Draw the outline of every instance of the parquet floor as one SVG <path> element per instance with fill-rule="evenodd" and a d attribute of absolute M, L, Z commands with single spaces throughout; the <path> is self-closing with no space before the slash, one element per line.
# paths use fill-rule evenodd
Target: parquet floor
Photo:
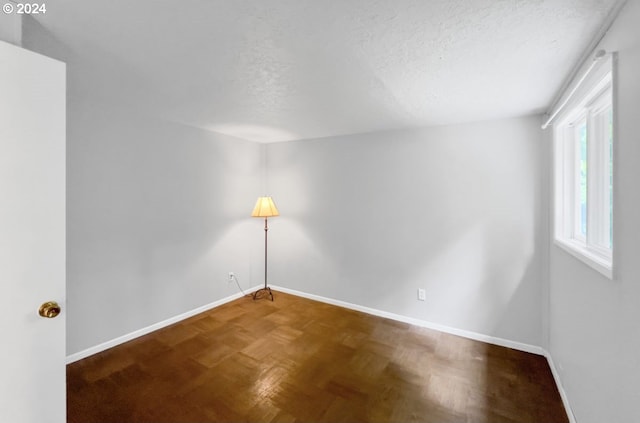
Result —
<path fill-rule="evenodd" d="M 546 360 L 540 356 L 470 340 L 278 292 L 274 301 L 255 301 L 245 297 L 148 335 L 67 366 L 68 423 L 180 422 L 531 422 L 542 423 L 569 422 Z"/>

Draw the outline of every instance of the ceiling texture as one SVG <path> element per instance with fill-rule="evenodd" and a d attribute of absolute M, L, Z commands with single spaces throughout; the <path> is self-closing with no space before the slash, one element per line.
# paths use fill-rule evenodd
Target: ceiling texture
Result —
<path fill-rule="evenodd" d="M 135 0 L 60 0 L 47 5 L 47 14 L 31 17 L 29 25 L 48 37 L 69 64 L 70 96 L 84 96 L 182 123 L 258 142 L 272 142 L 495 119 L 540 113 L 546 110 L 621 0 Z"/>

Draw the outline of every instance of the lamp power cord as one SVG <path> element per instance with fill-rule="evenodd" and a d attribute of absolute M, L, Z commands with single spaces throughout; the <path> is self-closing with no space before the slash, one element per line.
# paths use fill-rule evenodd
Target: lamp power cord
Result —
<path fill-rule="evenodd" d="M 230 276 L 235 282 L 238 288 L 245 298 L 246 297 L 250 297 L 252 295 L 246 293 L 242 288 L 236 275 L 234 274 Z"/>

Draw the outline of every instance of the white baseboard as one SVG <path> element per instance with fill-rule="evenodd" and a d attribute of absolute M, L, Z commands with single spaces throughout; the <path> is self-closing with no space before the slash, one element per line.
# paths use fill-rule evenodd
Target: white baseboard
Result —
<path fill-rule="evenodd" d="M 545 355 L 545 350 L 538 346 L 528 344 L 492 336 L 455 328 L 401 315 L 359 305 L 303 292 L 279 286 L 271 285 L 275 290 L 306 298 L 350 309 L 381 317 L 435 330 L 467 338 L 531 353 L 539 355 Z"/>
<path fill-rule="evenodd" d="M 576 419 L 569 402 L 568 397 L 561 381 L 560 376 L 557 370 L 551 355 L 548 351 L 544 350 L 544 354 L 547 360 L 557 387 L 570 422 L 571 423 L 577 423 Z"/>
<path fill-rule="evenodd" d="M 198 314 L 209 310 L 242 297 L 243 293 L 238 293 L 205 305 L 143 328 L 81 351 L 67 356 L 66 359 L 66 364 L 69 364 L 114 347 L 121 344 L 163 328 Z M 253 292 L 262 286 L 257 286 L 253 288 L 249 288 L 246 292 Z"/>

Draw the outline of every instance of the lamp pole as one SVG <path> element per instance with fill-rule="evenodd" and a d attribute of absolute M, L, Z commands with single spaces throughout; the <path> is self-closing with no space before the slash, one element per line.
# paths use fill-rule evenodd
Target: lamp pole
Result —
<path fill-rule="evenodd" d="M 268 228 L 268 219 L 269 218 L 265 217 L 265 224 L 264 228 L 265 238 L 265 249 L 264 247 L 265 253 L 264 265 L 265 267 L 265 284 L 264 289 L 268 289 L 267 282 L 267 254 L 268 244 L 267 240 Z"/>
<path fill-rule="evenodd" d="M 267 284 L 267 276 L 268 254 L 267 256 L 268 248 L 267 236 L 268 232 L 268 219 L 269 218 L 265 217 L 265 224 L 264 228 L 265 238 L 265 249 L 264 247 L 265 254 L 264 259 L 265 277 L 264 288 L 262 288 L 253 293 L 253 299 L 255 300 L 259 297 L 259 293 L 263 291 L 269 295 L 273 302 L 273 294 L 271 290 Z"/>
<path fill-rule="evenodd" d="M 265 271 L 264 280 L 264 288 L 262 288 L 253 293 L 253 300 L 259 299 L 263 290 L 266 296 L 268 294 L 273 302 L 273 294 L 267 283 L 268 259 L 268 217 L 276 216 L 280 215 L 271 197 L 259 197 L 252 213 L 252 217 L 264 217 L 264 231 L 265 235 L 264 252 L 264 267 Z"/>

